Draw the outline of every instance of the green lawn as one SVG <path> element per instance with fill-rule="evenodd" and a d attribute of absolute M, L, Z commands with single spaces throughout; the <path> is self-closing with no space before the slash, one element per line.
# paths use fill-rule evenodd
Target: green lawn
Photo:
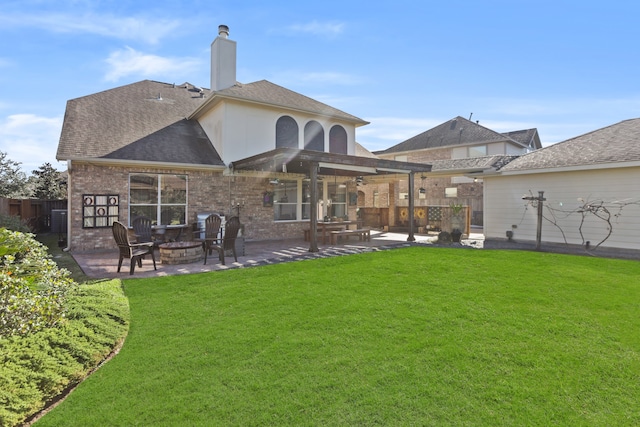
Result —
<path fill-rule="evenodd" d="M 129 334 L 121 352 L 80 386 L 68 399 L 38 422 L 37 426 L 187 426 L 243 426 L 495 425 L 583 426 L 640 425 L 640 262 L 529 252 L 449 249 L 427 247 L 412 248 L 195 275 L 125 280 L 124 287 L 130 300 L 131 322 Z"/>

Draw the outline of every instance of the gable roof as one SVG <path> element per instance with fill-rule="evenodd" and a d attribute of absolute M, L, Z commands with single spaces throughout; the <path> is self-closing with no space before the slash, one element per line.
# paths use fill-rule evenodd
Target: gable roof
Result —
<path fill-rule="evenodd" d="M 519 142 L 520 144 L 533 150 L 539 149 L 542 147 L 540 138 L 538 132 L 536 128 L 520 130 L 519 131 L 505 132 L 504 135 L 514 140 Z"/>
<path fill-rule="evenodd" d="M 499 170 L 503 172 L 555 168 L 578 167 L 596 165 L 610 165 L 623 162 L 640 162 L 640 117 L 623 121 L 532 152 L 524 155 L 514 160 Z"/>
<path fill-rule="evenodd" d="M 517 145 L 527 147 L 528 145 L 523 143 L 504 134 L 499 133 L 459 116 L 437 126 L 385 150 L 375 152 L 376 155 L 412 151 L 462 145 L 483 144 L 497 142 L 507 141 Z"/>
<path fill-rule="evenodd" d="M 225 166 L 198 121 L 185 119 L 188 115 L 207 100 L 200 95 L 208 91 L 186 83 L 180 86 L 148 80 L 138 82 L 68 101 L 63 126 L 56 156 L 57 160 L 102 159 L 186 164 L 208 166 Z"/>
<path fill-rule="evenodd" d="M 189 118 L 196 118 L 200 116 L 202 112 L 206 111 L 212 106 L 223 99 L 232 99 L 293 110 L 308 113 L 330 117 L 341 120 L 354 123 L 358 126 L 364 125 L 369 123 L 359 118 L 311 98 L 265 80 L 261 80 L 255 82 L 246 84 L 238 83 L 231 87 L 223 90 L 212 92 L 210 99 L 191 114 Z"/>

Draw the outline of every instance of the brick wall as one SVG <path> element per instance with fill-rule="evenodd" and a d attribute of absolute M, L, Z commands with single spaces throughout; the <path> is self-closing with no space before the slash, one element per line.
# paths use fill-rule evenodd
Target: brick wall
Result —
<path fill-rule="evenodd" d="M 243 176 L 226 176 L 219 172 L 168 169 L 138 168 L 134 169 L 74 163 L 70 176 L 71 234 L 69 246 L 72 251 L 88 251 L 104 249 L 116 249 L 111 228 L 82 228 L 82 194 L 119 194 L 119 221 L 128 225 L 128 193 L 130 173 L 153 173 L 186 174 L 188 178 L 188 191 L 187 224 L 196 223 L 198 213 L 212 211 L 235 216 L 238 212 L 236 206 L 240 203 L 240 220 L 243 227 L 243 234 L 246 240 L 271 240 L 303 237 L 303 229 L 308 228 L 308 221 L 274 222 L 273 207 L 263 205 L 263 193 L 272 189 L 268 178 L 259 178 Z M 355 219 L 357 206 L 348 206 L 350 219 Z M 354 182 L 348 188 L 349 193 L 357 191 Z"/>

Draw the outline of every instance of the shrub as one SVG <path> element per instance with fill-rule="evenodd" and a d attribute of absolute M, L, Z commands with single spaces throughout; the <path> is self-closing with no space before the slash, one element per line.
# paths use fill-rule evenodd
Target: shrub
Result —
<path fill-rule="evenodd" d="M 451 233 L 450 233 L 446 231 L 443 231 L 438 234 L 438 238 L 437 242 L 441 244 L 450 244 L 452 241 Z"/>
<path fill-rule="evenodd" d="M 9 230 L 5 228 L 0 228 L 0 336 L 22 335 L 59 324 L 64 318 L 64 299 L 67 292 L 75 283 L 69 277 L 69 271 L 59 268 L 51 259 L 45 247 L 35 239 L 33 235 Z"/>
<path fill-rule="evenodd" d="M 17 231 L 25 233 L 30 233 L 32 231 L 29 226 L 25 223 L 17 216 L 0 214 L 0 228 L 6 228 L 13 231 Z"/>
<path fill-rule="evenodd" d="M 59 327 L 46 329 L 23 336 L 15 335 L 0 338 L 0 426 L 16 426 L 45 407 L 46 403 L 78 383 L 108 356 L 127 333 L 129 322 L 129 306 L 119 280 L 96 282 L 76 286 L 68 293 L 66 301 L 68 308 L 67 321 Z"/>

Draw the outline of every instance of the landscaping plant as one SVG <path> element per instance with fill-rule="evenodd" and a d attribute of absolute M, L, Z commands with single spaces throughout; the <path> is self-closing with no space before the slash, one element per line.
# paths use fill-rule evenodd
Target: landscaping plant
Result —
<path fill-rule="evenodd" d="M 48 402 L 79 382 L 93 369 L 102 362 L 124 337 L 128 328 L 129 315 L 127 302 L 118 280 L 108 282 L 77 284 L 68 277 L 69 273 L 55 264 L 48 254 L 46 248 L 34 239 L 32 235 L 0 228 L 0 426 L 17 426 L 42 409 Z"/>
<path fill-rule="evenodd" d="M 68 271 L 58 268 L 48 255 L 46 247 L 34 239 L 33 235 L 9 230 L 5 228 L 0 228 L 0 336 L 22 335 L 55 326 L 64 318 L 64 300 L 66 293 L 70 290 L 74 283 L 68 276 Z"/>

